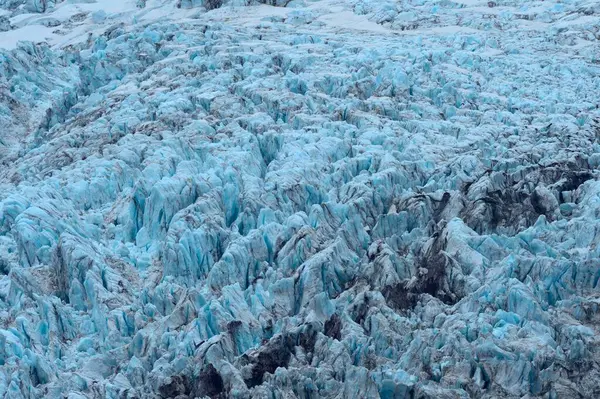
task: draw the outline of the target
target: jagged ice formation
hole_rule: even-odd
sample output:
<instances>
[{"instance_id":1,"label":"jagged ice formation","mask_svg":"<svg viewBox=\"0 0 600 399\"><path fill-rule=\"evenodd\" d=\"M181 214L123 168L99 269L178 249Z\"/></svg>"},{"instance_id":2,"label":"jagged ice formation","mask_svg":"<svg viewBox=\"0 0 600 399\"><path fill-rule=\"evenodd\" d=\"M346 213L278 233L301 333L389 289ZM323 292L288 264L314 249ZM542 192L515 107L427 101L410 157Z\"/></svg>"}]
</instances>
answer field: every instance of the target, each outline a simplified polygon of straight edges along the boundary
<instances>
[{"instance_id":1,"label":"jagged ice formation","mask_svg":"<svg viewBox=\"0 0 600 399\"><path fill-rule=\"evenodd\" d=\"M600 9L593 1L299 1L266 3L284 7L217 1L142 1L97 3L0 1L6 12L0 16L0 77L0 397L5 398L480 398L591 398L600 396L600 140ZM11 38L43 26L39 40L18 43Z\"/></svg>"}]
</instances>

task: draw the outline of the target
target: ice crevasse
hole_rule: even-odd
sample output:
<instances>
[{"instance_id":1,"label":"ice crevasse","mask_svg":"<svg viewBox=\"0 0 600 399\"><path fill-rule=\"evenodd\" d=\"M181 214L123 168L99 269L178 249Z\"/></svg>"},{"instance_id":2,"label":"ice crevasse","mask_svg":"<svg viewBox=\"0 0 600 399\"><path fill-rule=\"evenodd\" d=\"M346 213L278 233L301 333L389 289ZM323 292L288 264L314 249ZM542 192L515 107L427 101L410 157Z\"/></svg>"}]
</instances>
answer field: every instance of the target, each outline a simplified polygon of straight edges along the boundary
<instances>
[{"instance_id":1,"label":"ice crevasse","mask_svg":"<svg viewBox=\"0 0 600 399\"><path fill-rule=\"evenodd\" d=\"M96 27L86 39L66 46L32 41L0 53L0 398L471 398L590 398L600 396L600 286L600 116L599 11L592 2L406 2L326 1L240 6L226 2L148 2L135 5L137 22L126 24L108 10L100 23L91 13L69 21ZM33 12L57 18L73 4L58 1L46 9L26 10L31 2L0 1L13 30ZM160 6L186 17L179 20L143 20ZM333 22L333 13L364 23L355 29Z\"/></svg>"}]
</instances>

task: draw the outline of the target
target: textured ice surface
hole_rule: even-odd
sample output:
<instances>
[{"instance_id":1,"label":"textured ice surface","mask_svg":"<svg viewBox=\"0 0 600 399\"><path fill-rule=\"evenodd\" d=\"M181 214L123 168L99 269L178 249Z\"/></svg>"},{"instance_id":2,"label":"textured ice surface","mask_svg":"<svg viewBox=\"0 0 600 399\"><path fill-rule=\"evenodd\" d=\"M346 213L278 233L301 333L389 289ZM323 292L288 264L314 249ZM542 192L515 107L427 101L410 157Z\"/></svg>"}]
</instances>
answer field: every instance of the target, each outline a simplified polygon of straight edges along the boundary
<instances>
[{"instance_id":1,"label":"textured ice surface","mask_svg":"<svg viewBox=\"0 0 600 399\"><path fill-rule=\"evenodd\" d=\"M598 169L600 165L600 11L595 1L291 1L286 7L240 6L246 2L168 1L0 1L0 102L0 398L270 398L440 398L497 397L591 398L600 396L600 185Z\"/></svg>"}]
</instances>

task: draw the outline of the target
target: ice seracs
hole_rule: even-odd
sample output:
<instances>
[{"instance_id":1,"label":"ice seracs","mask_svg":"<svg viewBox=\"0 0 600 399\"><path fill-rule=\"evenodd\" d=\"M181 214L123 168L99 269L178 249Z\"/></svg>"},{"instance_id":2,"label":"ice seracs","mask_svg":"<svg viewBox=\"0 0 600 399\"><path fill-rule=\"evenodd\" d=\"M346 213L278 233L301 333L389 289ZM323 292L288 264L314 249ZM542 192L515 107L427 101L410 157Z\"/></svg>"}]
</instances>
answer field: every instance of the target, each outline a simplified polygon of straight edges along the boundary
<instances>
[{"instance_id":1,"label":"ice seracs","mask_svg":"<svg viewBox=\"0 0 600 399\"><path fill-rule=\"evenodd\" d=\"M72 21L51 39L9 44L0 56L0 396L6 398L363 397L495 398L500 397L594 397L598 392L598 312L600 184L598 180L600 112L597 107L600 71L595 43L598 15L590 2L392 2L290 2L287 7L251 6L197 2L148 2L79 4L77 19L69 2L57 3L42 16ZM38 20L17 3L3 4L11 27L0 40ZM343 22L348 13L357 26Z\"/></svg>"}]
</instances>

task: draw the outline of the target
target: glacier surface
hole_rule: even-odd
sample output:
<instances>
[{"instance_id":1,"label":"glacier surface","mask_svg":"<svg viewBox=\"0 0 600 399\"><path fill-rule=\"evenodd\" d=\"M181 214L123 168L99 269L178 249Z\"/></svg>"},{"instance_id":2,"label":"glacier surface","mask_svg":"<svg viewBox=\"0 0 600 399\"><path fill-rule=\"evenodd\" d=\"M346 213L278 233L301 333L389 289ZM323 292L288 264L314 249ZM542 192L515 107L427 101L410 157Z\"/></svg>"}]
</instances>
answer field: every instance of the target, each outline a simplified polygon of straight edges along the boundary
<instances>
[{"instance_id":1,"label":"glacier surface","mask_svg":"<svg viewBox=\"0 0 600 399\"><path fill-rule=\"evenodd\" d=\"M549 398L594 398L600 395L600 9L596 1L443 0L375 1L98 0L94 1L0 0L0 393L0 398Z\"/></svg>"}]
</instances>

